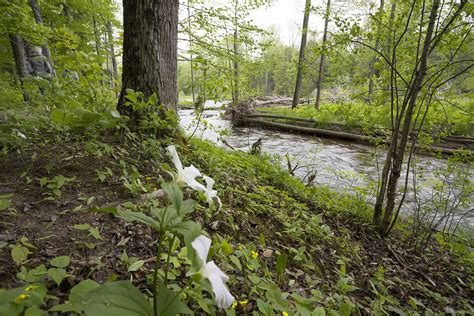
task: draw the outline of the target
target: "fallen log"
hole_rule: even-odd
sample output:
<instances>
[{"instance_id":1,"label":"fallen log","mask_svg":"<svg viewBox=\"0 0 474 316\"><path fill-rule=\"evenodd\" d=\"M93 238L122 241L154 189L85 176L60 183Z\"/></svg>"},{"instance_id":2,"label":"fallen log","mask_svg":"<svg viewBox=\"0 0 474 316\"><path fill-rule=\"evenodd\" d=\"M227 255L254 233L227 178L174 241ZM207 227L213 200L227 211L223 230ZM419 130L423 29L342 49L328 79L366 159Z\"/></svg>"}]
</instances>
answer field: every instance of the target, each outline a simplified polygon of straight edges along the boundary
<instances>
[{"instance_id":1,"label":"fallen log","mask_svg":"<svg viewBox=\"0 0 474 316\"><path fill-rule=\"evenodd\" d=\"M343 132L338 132L330 130L321 129L299 126L268 121L251 118L245 118L244 123L248 124L248 123L260 126L279 129L279 130L296 131L301 133L321 136L325 136L335 138L356 141L367 142L371 142L375 140L375 138L367 136L354 134Z\"/></svg>"},{"instance_id":2,"label":"fallen log","mask_svg":"<svg viewBox=\"0 0 474 316\"><path fill-rule=\"evenodd\" d=\"M307 119L309 118L292 117L280 115L266 114L249 114L251 115L247 115L247 117L252 118L262 118L277 119L281 119L291 121L303 122L307 123L316 124L320 124L329 125L333 126L346 127L346 124L335 122L324 122L315 120L312 118Z\"/></svg>"},{"instance_id":3,"label":"fallen log","mask_svg":"<svg viewBox=\"0 0 474 316\"><path fill-rule=\"evenodd\" d=\"M349 133L301 126L292 125L252 118L247 118L242 121L243 124L283 131L287 131L330 138L334 138L344 140L354 141L372 145L381 142L388 145L389 141L385 139L367 136ZM422 153L427 155L436 156L436 153L440 153L443 155L453 155L458 149L453 149L434 146L429 146L425 150L421 149Z\"/></svg>"}]
</instances>

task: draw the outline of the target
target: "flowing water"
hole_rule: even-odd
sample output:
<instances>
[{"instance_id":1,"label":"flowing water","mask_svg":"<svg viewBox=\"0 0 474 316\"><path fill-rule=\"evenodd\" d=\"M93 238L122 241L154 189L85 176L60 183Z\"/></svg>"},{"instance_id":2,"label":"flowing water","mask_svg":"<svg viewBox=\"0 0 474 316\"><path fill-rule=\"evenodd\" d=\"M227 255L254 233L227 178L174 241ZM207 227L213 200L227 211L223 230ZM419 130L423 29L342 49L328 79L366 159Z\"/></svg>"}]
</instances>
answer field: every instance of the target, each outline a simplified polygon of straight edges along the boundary
<instances>
[{"instance_id":1,"label":"flowing water","mask_svg":"<svg viewBox=\"0 0 474 316\"><path fill-rule=\"evenodd\" d=\"M217 110L204 110L202 117L208 124L206 128L202 122L196 130L196 117L193 110L180 110L180 123L191 135L194 131L194 136L211 141L222 147L226 147L222 139L236 150L249 151L251 145L261 137L263 145L262 152L280 157L280 161L286 168L287 162L285 155L289 155L292 167L298 166L294 175L306 182L310 173L317 173L312 184L319 185L326 185L340 192L347 192L361 196L370 203L374 203L376 185L382 166L385 153L370 146L316 137L256 128L231 128L231 123L221 117L221 112ZM439 172L447 168L447 160L424 156L418 156L416 165L419 175L417 185L419 189L416 196L413 192L413 178L410 172L409 188L402 211L408 212L416 207L421 201L431 203L437 200L433 186L442 183ZM474 228L474 218L472 195L469 204L459 208L456 219L463 218L463 222ZM448 185L449 181L445 181L443 197L451 199L449 205L457 204L457 197L459 190ZM465 164L463 172L467 172L468 180L474 183L473 168ZM406 171L401 178L400 183L404 182Z\"/></svg>"}]
</instances>

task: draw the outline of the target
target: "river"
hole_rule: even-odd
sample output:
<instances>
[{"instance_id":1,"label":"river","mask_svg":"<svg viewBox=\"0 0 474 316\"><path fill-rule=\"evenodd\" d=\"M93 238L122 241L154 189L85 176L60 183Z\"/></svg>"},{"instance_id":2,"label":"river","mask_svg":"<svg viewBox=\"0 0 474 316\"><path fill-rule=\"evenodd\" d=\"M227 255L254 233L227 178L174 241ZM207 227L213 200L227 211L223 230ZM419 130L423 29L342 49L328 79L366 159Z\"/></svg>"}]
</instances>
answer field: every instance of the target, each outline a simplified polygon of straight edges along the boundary
<instances>
[{"instance_id":1,"label":"river","mask_svg":"<svg viewBox=\"0 0 474 316\"><path fill-rule=\"evenodd\" d=\"M201 123L193 136L212 141L221 147L226 147L222 140L237 150L248 151L253 142L261 138L263 143L262 152L272 155L277 155L279 161L286 169L287 163L285 155L289 155L292 166L299 165L294 175L306 182L309 172L316 172L313 185L325 185L340 192L350 193L364 199L370 203L374 203L376 185L383 163L385 153L370 146L316 137L256 128L231 128L230 121L222 119L220 110L204 110L202 119L206 121L207 128ZM460 190L451 185L457 175L451 174L447 177L443 175L447 169L447 160L424 156L417 156L417 195L413 189L413 173L410 174L409 188L402 211L406 213L411 212L419 206L438 208L441 201L447 199L449 203L441 203L448 210L459 203ZM460 219L472 229L474 225L473 196L471 187L471 193L466 204L457 206L455 219ZM180 124L190 135L196 128L196 117L193 110L179 110ZM464 176L471 186L474 181L473 165L462 165ZM405 170L399 183L404 184L406 172ZM434 188L443 188L442 192Z\"/></svg>"}]
</instances>

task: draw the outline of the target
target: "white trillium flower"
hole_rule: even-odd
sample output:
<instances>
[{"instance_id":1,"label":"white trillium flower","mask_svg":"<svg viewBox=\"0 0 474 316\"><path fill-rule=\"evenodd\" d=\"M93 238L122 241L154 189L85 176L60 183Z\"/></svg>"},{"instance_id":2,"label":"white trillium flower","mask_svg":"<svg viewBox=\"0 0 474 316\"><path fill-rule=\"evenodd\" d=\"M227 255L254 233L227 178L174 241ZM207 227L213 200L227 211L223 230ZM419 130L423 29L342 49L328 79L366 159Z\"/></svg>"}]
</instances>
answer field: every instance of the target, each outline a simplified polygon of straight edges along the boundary
<instances>
[{"instance_id":1,"label":"white trillium flower","mask_svg":"<svg viewBox=\"0 0 474 316\"><path fill-rule=\"evenodd\" d=\"M217 191L215 190L213 190L213 185L215 184L215 180L209 177L204 175L203 177L206 183L206 187L204 191L204 195L206 196L206 201L210 204L214 203L213 202L213 197L217 198L218 203L220 209L222 205L220 198L217 195Z\"/></svg>"},{"instance_id":2,"label":"white trillium flower","mask_svg":"<svg viewBox=\"0 0 474 316\"><path fill-rule=\"evenodd\" d=\"M167 146L167 149L172 157L172 161L176 168L177 172L177 176L175 180L178 185L182 186L186 185L195 190L200 191L205 191L206 189L202 184L195 180L196 177L202 176L200 172L197 168L192 165L188 167L183 168L182 164L179 157L174 145Z\"/></svg>"},{"instance_id":3,"label":"white trillium flower","mask_svg":"<svg viewBox=\"0 0 474 316\"><path fill-rule=\"evenodd\" d=\"M201 260L203 265L199 273L205 278L209 280L215 296L216 303L219 308L227 308L231 306L235 299L224 284L229 279L227 275L222 272L216 264L212 261L206 262L211 244L211 240L207 237L203 235L199 235L191 244L195 250L198 256Z\"/></svg>"}]
</instances>

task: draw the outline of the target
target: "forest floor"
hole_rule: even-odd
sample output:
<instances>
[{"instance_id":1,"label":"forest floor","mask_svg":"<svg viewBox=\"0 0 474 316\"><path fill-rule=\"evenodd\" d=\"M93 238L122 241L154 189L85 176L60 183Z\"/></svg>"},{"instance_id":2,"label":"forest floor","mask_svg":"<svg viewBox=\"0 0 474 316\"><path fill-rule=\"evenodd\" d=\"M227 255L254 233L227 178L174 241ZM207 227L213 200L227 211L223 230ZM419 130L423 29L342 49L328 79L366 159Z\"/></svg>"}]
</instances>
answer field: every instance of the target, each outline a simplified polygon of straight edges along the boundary
<instances>
[{"instance_id":1,"label":"forest floor","mask_svg":"<svg viewBox=\"0 0 474 316\"><path fill-rule=\"evenodd\" d=\"M229 281L230 290L238 298L247 298L250 303L236 308L242 314L256 309L256 298L266 296L270 300L267 290L258 287L253 275L274 279L276 253L285 251L290 256L284 277L276 283L282 293L292 293L287 299L291 308L301 303L338 310L343 301L351 302L362 314L377 310L394 311L473 311L473 269L472 254L461 255L451 247L432 242L424 253L410 248L408 237L402 228L397 228L390 238L383 240L378 237L369 220L370 209L365 203L348 196L341 196L324 188L307 187L272 163L268 158L223 150L203 141L194 141L181 147L180 151L186 164L191 163L214 178L224 205L220 213L210 214L197 212L195 218L211 236L224 236L233 248L252 244L259 254L257 269L251 273L241 270L222 256L217 260L229 276L238 275L244 277L238 282ZM31 269L47 263L52 258L64 255L71 256L68 276L58 288L50 279L48 286L53 294L64 300L72 287L84 279L91 278L99 282L116 279L130 279L141 288L147 287L147 273L152 267L156 236L148 227L124 222L110 215L90 212L91 208L131 199L133 195L124 185L124 177L136 172L149 192L160 187L160 176L167 177L160 167L161 163L169 163L169 159L155 139L131 139L74 137L38 142L28 148L0 156L0 196L12 193L10 206L0 214L0 288L10 288L21 285L21 265ZM11 257L11 246L20 243L29 246L28 260L18 265ZM123 253L146 261L145 267L137 271L128 272Z\"/></svg>"}]
</instances>

